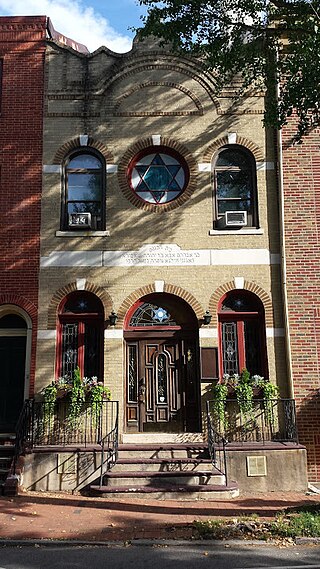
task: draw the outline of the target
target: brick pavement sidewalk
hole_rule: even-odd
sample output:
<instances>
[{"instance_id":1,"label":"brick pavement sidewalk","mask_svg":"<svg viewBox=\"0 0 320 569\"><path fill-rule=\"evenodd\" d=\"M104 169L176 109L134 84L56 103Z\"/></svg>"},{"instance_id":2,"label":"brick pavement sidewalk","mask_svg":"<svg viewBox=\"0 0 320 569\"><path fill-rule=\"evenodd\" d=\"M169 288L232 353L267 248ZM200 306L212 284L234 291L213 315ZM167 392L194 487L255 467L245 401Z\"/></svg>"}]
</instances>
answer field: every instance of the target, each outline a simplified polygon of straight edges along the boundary
<instances>
[{"instance_id":1,"label":"brick pavement sidewalk","mask_svg":"<svg viewBox=\"0 0 320 569\"><path fill-rule=\"evenodd\" d=\"M192 521L216 518L234 518L253 513L267 519L274 516L278 511L306 504L320 504L320 495L315 494L309 495L298 493L275 493L248 495L226 501L177 501L143 500L130 497L123 499L96 498L60 493L49 493L29 492L13 498L0 497L0 539L68 539L86 541L124 541L143 538L154 539L187 539L192 537Z\"/></svg>"}]
</instances>

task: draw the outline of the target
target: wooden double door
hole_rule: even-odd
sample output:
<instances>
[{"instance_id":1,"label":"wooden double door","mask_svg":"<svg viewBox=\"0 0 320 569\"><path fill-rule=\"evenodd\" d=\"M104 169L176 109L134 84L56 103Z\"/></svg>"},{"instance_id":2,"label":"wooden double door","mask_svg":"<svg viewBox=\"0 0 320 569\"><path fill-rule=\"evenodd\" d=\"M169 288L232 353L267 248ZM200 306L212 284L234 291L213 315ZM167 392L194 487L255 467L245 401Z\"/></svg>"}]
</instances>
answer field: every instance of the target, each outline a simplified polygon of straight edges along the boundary
<instances>
[{"instance_id":1,"label":"wooden double door","mask_svg":"<svg viewBox=\"0 0 320 569\"><path fill-rule=\"evenodd\" d=\"M126 413L126 432L195 432L200 430L200 398L198 352L196 341L192 339L186 339L167 337L160 337L127 341Z\"/></svg>"}]
</instances>

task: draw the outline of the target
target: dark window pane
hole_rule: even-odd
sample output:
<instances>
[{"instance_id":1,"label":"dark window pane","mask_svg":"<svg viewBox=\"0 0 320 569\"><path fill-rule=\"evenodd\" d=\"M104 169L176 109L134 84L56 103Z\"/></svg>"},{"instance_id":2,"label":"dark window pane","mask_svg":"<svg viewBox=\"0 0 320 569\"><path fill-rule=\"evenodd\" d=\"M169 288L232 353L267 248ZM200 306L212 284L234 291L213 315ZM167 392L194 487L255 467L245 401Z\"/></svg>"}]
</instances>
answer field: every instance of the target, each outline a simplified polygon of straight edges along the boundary
<instances>
[{"instance_id":1,"label":"dark window pane","mask_svg":"<svg viewBox=\"0 0 320 569\"><path fill-rule=\"evenodd\" d=\"M23 329L27 329L27 324L23 318L15 314L9 314L5 316L3 316L0 320L0 328L8 328L6 329L12 328L19 329L19 328Z\"/></svg>"},{"instance_id":2,"label":"dark window pane","mask_svg":"<svg viewBox=\"0 0 320 569\"><path fill-rule=\"evenodd\" d=\"M235 198L250 199L251 189L251 181L248 172L239 171L235 172L229 171L222 172L217 172L217 194L218 198Z\"/></svg>"},{"instance_id":3,"label":"dark window pane","mask_svg":"<svg viewBox=\"0 0 320 569\"><path fill-rule=\"evenodd\" d=\"M220 152L218 159L216 163L216 167L234 167L242 169L250 169L250 161L249 157L242 152L234 149L227 149Z\"/></svg>"},{"instance_id":4,"label":"dark window pane","mask_svg":"<svg viewBox=\"0 0 320 569\"><path fill-rule=\"evenodd\" d=\"M251 207L251 203L250 201L246 201L240 200L242 201L227 200L229 201L218 200L218 214L222 214L226 212L227 211L246 211L250 212Z\"/></svg>"},{"instance_id":5,"label":"dark window pane","mask_svg":"<svg viewBox=\"0 0 320 569\"><path fill-rule=\"evenodd\" d=\"M98 174L68 174L68 200L79 200L83 201L100 200L101 198L101 176Z\"/></svg>"},{"instance_id":6,"label":"dark window pane","mask_svg":"<svg viewBox=\"0 0 320 569\"><path fill-rule=\"evenodd\" d=\"M237 329L236 322L223 322L222 325L222 345L223 367L223 373L231 375L239 373L238 356L238 348Z\"/></svg>"},{"instance_id":7,"label":"dark window pane","mask_svg":"<svg viewBox=\"0 0 320 569\"><path fill-rule=\"evenodd\" d=\"M99 202L70 202L72 203L68 203L68 214L71 213L83 213L87 212L92 214L93 215L97 216L101 216L101 203Z\"/></svg>"},{"instance_id":8,"label":"dark window pane","mask_svg":"<svg viewBox=\"0 0 320 569\"><path fill-rule=\"evenodd\" d=\"M101 169L102 165L99 159L92 155L88 154L81 154L70 160L70 161L67 167L69 169L82 169L80 168L89 169Z\"/></svg>"}]
</instances>

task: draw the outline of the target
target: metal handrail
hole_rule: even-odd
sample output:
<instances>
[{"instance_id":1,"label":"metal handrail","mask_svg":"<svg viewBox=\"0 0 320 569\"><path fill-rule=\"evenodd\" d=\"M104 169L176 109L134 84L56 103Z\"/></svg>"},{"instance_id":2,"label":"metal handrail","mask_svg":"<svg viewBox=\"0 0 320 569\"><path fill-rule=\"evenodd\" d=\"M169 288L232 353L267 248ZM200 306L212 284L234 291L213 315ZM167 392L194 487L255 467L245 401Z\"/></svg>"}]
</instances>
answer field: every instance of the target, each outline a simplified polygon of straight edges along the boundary
<instances>
[{"instance_id":1,"label":"metal handrail","mask_svg":"<svg viewBox=\"0 0 320 569\"><path fill-rule=\"evenodd\" d=\"M207 418L208 440L208 448L212 464L225 478L225 485L228 486L228 471L227 466L226 447L228 442L219 432L215 430L212 419L210 411L210 401L207 401Z\"/></svg>"},{"instance_id":2,"label":"metal handrail","mask_svg":"<svg viewBox=\"0 0 320 569\"><path fill-rule=\"evenodd\" d=\"M116 412L114 420L114 426L111 431L106 434L105 436L100 438L97 443L101 445L101 455L100 478L100 488L103 483L103 479L105 471L105 464L107 465L106 470L110 470L114 466L118 459L119 433L118 424L119 426L119 404L118 400L111 403L116 405ZM106 449L107 447L107 456L105 459Z\"/></svg>"},{"instance_id":3,"label":"metal handrail","mask_svg":"<svg viewBox=\"0 0 320 569\"><path fill-rule=\"evenodd\" d=\"M261 443L278 442L280 443L289 442L298 444L297 422L295 400L287 398L262 399L253 398L253 408L248 412L242 412L241 407L237 399L228 398L226 402L225 411L223 420L214 412L215 406L213 400L207 402L207 412L211 418L214 431L221 433L224 438L228 440L228 443L240 443L257 442Z\"/></svg>"},{"instance_id":4,"label":"metal handrail","mask_svg":"<svg viewBox=\"0 0 320 569\"><path fill-rule=\"evenodd\" d=\"M13 464L13 474L16 474L16 469L18 458L22 453L27 443L32 447L33 443L32 437L33 433L34 402L35 401L31 399L25 400L19 417L15 429L15 444Z\"/></svg>"}]
</instances>

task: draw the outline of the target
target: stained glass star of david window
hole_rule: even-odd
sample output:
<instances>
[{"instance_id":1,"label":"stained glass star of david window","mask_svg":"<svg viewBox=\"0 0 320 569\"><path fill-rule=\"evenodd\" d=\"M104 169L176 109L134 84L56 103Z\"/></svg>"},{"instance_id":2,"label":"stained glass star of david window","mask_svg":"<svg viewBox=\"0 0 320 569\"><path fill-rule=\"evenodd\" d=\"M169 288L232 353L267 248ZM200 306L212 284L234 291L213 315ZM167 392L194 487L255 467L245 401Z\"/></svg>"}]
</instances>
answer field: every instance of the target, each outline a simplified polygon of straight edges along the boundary
<instances>
[{"instance_id":1,"label":"stained glass star of david window","mask_svg":"<svg viewBox=\"0 0 320 569\"><path fill-rule=\"evenodd\" d=\"M131 186L137 196L148 203L157 204L162 204L167 203L175 199L184 191L186 184L186 167L184 160L162 152L156 153L152 152L147 154L135 161L132 169L130 173L130 180Z\"/></svg>"}]
</instances>

